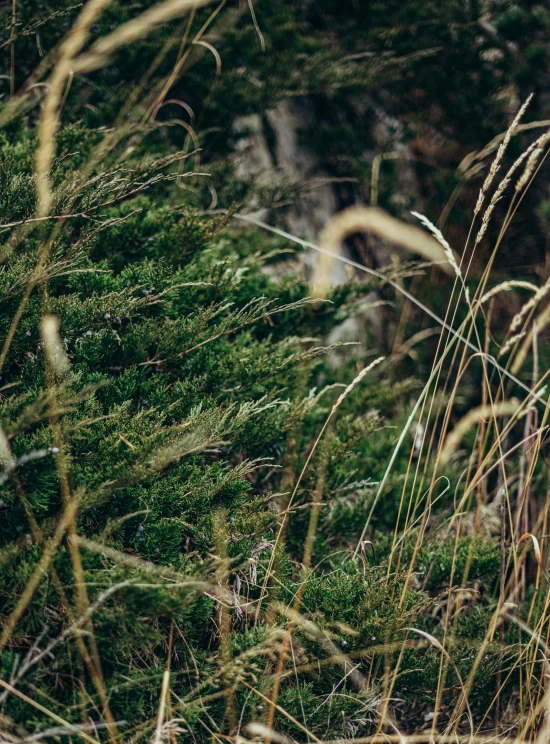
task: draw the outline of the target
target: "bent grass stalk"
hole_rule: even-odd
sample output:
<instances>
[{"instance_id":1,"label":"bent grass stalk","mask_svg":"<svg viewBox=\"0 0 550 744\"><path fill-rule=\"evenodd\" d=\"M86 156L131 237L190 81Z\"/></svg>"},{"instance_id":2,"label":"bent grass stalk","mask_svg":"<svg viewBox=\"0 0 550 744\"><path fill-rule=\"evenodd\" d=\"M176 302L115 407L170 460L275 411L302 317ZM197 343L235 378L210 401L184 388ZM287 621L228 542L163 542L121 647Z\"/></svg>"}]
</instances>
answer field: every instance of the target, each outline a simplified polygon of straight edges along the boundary
<instances>
[{"instance_id":1,"label":"bent grass stalk","mask_svg":"<svg viewBox=\"0 0 550 744\"><path fill-rule=\"evenodd\" d=\"M270 557L270 561L256 610L256 618L258 616L267 587L267 582L272 570L275 553L291 508L294 499L304 476L321 440L338 409L346 398L351 392L372 369L383 361L385 357L379 357L362 370L345 389L332 407L326 420L310 451L294 487ZM278 658L274 681L270 699L267 721L267 728L272 731L280 687L282 674L290 648L290 641L294 628L294 624L291 620L286 631ZM317 526L316 521L318 517L318 505L323 488L324 475L322 473L316 491L316 501L310 517L310 522L304 550L303 566L307 569L310 563L312 548L312 544ZM294 612L298 612L302 599L304 584L302 584L296 595L293 605ZM325 470L321 466L321 471Z\"/></svg>"}]
</instances>

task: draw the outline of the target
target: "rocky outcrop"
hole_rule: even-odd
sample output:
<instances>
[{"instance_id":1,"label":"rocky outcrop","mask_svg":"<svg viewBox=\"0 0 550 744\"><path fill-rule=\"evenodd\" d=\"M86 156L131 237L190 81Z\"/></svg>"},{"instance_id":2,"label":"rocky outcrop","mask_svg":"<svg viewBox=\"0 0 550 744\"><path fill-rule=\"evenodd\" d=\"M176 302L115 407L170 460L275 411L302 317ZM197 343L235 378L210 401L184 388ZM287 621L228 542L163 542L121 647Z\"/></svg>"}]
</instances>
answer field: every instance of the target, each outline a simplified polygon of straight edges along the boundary
<instances>
[{"instance_id":1,"label":"rocky outcrop","mask_svg":"<svg viewBox=\"0 0 550 744\"><path fill-rule=\"evenodd\" d=\"M299 184L306 192L285 208L262 212L261 217L301 238L315 242L332 215L350 203L343 200L337 179L333 178L321 156L310 149L301 141L299 133L312 125L315 115L311 102L306 98L296 97L282 101L276 108L267 111L264 117L255 114L238 120L235 127L241 134L238 145L239 160L238 175L245 178L253 176L260 182ZM372 130L373 150L365 151L362 157L375 170L376 178L374 186L377 191L380 178L384 178L385 162L391 160L394 164L394 186L391 202L405 218L412 207L418 208L420 193L414 165L415 155L406 141L402 123L388 114L379 106L373 105ZM372 241L372 263L382 267L390 262L389 248ZM333 269L332 283L338 283L347 280L346 266L336 263ZM363 195L368 203L372 194L362 195L358 190L359 201Z\"/></svg>"}]
</instances>

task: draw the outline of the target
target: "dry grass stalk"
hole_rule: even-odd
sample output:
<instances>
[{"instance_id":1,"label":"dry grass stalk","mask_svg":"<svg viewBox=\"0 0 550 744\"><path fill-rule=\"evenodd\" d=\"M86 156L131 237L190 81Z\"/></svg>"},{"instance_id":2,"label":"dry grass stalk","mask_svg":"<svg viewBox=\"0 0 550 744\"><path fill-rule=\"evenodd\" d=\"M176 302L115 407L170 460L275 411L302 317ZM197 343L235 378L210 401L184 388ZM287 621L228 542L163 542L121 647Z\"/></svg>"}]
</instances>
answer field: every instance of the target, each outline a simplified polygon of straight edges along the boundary
<instances>
[{"instance_id":1,"label":"dry grass stalk","mask_svg":"<svg viewBox=\"0 0 550 744\"><path fill-rule=\"evenodd\" d=\"M484 203L485 195L489 190L499 168L511 138L532 99L533 95L532 93L524 103L505 134L503 140L498 149L495 159L491 165L489 172L481 189L474 211L474 217L479 213Z\"/></svg>"},{"instance_id":2,"label":"dry grass stalk","mask_svg":"<svg viewBox=\"0 0 550 744\"><path fill-rule=\"evenodd\" d=\"M68 372L70 368L70 364L64 349L62 341L59 334L60 321L58 317L49 315L43 318L41 322L41 333L44 344L45 352L52 368L58 376L62 376Z\"/></svg>"},{"instance_id":3,"label":"dry grass stalk","mask_svg":"<svg viewBox=\"0 0 550 744\"><path fill-rule=\"evenodd\" d=\"M49 214L53 196L52 195L49 173L55 154L55 140L59 122L59 110L66 82L74 67L74 59L89 39L91 26L106 7L110 4L112 0L89 0L79 15L75 24L60 47L60 55L48 84L48 91L42 113L39 131L40 137L35 160L36 168L38 203L37 217L44 217Z\"/></svg>"},{"instance_id":4,"label":"dry grass stalk","mask_svg":"<svg viewBox=\"0 0 550 744\"><path fill-rule=\"evenodd\" d=\"M59 716L49 709L42 705L37 701L21 692L0 678L0 686L9 692L22 700L66 728L68 732L74 733L74 735L79 736L90 744L100 744L100 742L89 735L86 732L82 727L73 725L68 721Z\"/></svg>"},{"instance_id":5,"label":"dry grass stalk","mask_svg":"<svg viewBox=\"0 0 550 744\"><path fill-rule=\"evenodd\" d=\"M513 374L517 374L521 369L532 346L534 331L532 326L527 333L518 334L518 339L525 335L525 339L522 344L518 353L514 360L511 370ZM547 327L550 322L550 304L544 308L536 318L534 322L538 333L539 333ZM546 284L550 283L550 278L549 280Z\"/></svg>"},{"instance_id":6,"label":"dry grass stalk","mask_svg":"<svg viewBox=\"0 0 550 744\"><path fill-rule=\"evenodd\" d=\"M508 292L515 288L520 288L529 290L535 292L539 289L533 284L529 282L520 280L511 280L509 281L503 282L497 285L483 295L479 301L480 305L485 303L494 296L503 291Z\"/></svg>"},{"instance_id":7,"label":"dry grass stalk","mask_svg":"<svg viewBox=\"0 0 550 744\"><path fill-rule=\"evenodd\" d=\"M312 732L289 713L281 706L276 702L273 707L281 714L290 721L298 728L305 733L308 738L308 742L311 739L319 744L323 744L323 742ZM244 680L242 680L243 685L249 689L252 692L260 697L266 703L272 704L271 700L256 688L251 686ZM264 727L265 737L265 744L270 744L270 732L273 731L273 727L268 725L269 726ZM239 737L238 741L242 742L246 741Z\"/></svg>"},{"instance_id":8,"label":"dry grass stalk","mask_svg":"<svg viewBox=\"0 0 550 744\"><path fill-rule=\"evenodd\" d=\"M256 610L256 619L258 620L263 598L267 589L267 583L271 574L276 548L285 530L293 502L311 460L326 430L334 415L344 400L354 388L372 369L383 361L385 357L379 357L362 370L345 389L332 407L326 420L310 451L303 467L299 475L286 506L285 514L280 526L271 556L259 601Z\"/></svg>"},{"instance_id":9,"label":"dry grass stalk","mask_svg":"<svg viewBox=\"0 0 550 744\"><path fill-rule=\"evenodd\" d=\"M272 573L274 559L277 547L285 528L293 501L314 454L334 415L345 399L351 392L373 368L383 361L385 357L379 357L363 369L359 373L340 395L332 407L326 420L310 451L298 478L287 505L287 510L281 523L275 544L271 553L269 564L256 611L257 618L262 599L267 589L267 582ZM275 712L280 709L277 703L283 671L290 648L295 619L292 619L286 631L278 658L273 687L270 700L267 721L267 726L271 731L274 726ZM310 526L306 540L303 562L305 567L309 567L316 520L314 507L310 521ZM301 604L305 585L303 583L296 593L292 611L297 614ZM320 501L320 492L322 488L318 482L316 499L313 504L318 508ZM320 475L319 481L324 481L324 475ZM269 737L265 744L269 744Z\"/></svg>"},{"instance_id":10,"label":"dry grass stalk","mask_svg":"<svg viewBox=\"0 0 550 744\"><path fill-rule=\"evenodd\" d=\"M440 457L441 464L447 463L460 444L463 437L473 426L481 420L490 417L514 415L518 410L519 404L518 400L513 399L509 401L504 401L499 404L480 406L471 410L463 417L449 434L446 439L441 450Z\"/></svg>"},{"instance_id":11,"label":"dry grass stalk","mask_svg":"<svg viewBox=\"0 0 550 744\"><path fill-rule=\"evenodd\" d=\"M550 129L547 133L537 140L537 145L531 153L528 159L523 173L516 185L516 192L520 192L528 183L535 172L536 167L540 157L544 154L544 150L546 146L550 141Z\"/></svg>"},{"instance_id":12,"label":"dry grass stalk","mask_svg":"<svg viewBox=\"0 0 550 744\"><path fill-rule=\"evenodd\" d=\"M407 157L404 153L397 151L390 151L392 152L378 153L373 159L371 173L370 198L370 205L375 207L378 203L380 173L382 162L386 160L397 160L401 159L406 160L415 160L411 157Z\"/></svg>"},{"instance_id":13,"label":"dry grass stalk","mask_svg":"<svg viewBox=\"0 0 550 744\"><path fill-rule=\"evenodd\" d=\"M278 744L293 744L293 740L283 734L258 723L253 722L247 725L247 731L254 737L261 737L264 739L268 739Z\"/></svg>"},{"instance_id":14,"label":"dry grass stalk","mask_svg":"<svg viewBox=\"0 0 550 744\"><path fill-rule=\"evenodd\" d=\"M143 121L155 119L161 107L166 103L165 98L187 61L192 49L197 50L198 42L206 33L224 6L222 2L212 12L209 17L201 27L192 40L188 43L192 25L195 18L196 9L194 8L190 11L176 61L170 74L160 87L160 91L153 96L152 102L148 105L147 110L143 117ZM186 103L173 99L172 102L182 106L187 112L190 118L190 127L194 131L195 123L195 113ZM232 19L231 23L235 23L242 12L242 8L237 8L232 11L231 15Z\"/></svg>"},{"instance_id":15,"label":"dry grass stalk","mask_svg":"<svg viewBox=\"0 0 550 744\"><path fill-rule=\"evenodd\" d=\"M59 522L50 540L45 547L42 555L9 617L4 621L0 640L0 653L5 648L19 620L25 611L33 596L35 590L46 573L69 526L74 519L80 502L80 496L75 496L65 509Z\"/></svg>"},{"instance_id":16,"label":"dry grass stalk","mask_svg":"<svg viewBox=\"0 0 550 744\"><path fill-rule=\"evenodd\" d=\"M85 54L77 56L89 39L91 26L103 11L110 4L112 0L90 0L84 7L73 28L60 48L60 55L48 84L48 93L44 104L40 128L40 142L36 156L36 164L38 199L38 218L49 215L52 197L49 173L55 154L55 139L59 122L59 110L66 82L69 76L97 69L107 62L108 55L125 45L129 44L145 36L158 26L176 18L189 10L208 4L212 0L168 0L144 12L107 35L97 40Z\"/></svg>"},{"instance_id":17,"label":"dry grass stalk","mask_svg":"<svg viewBox=\"0 0 550 744\"><path fill-rule=\"evenodd\" d=\"M483 164L480 162L472 166L477 161L482 161L496 151L500 144L504 139L507 133L507 131L498 135L487 145L480 151L470 153L462 160L457 169L458 174L465 174ZM530 122L516 126L512 136L514 136L522 132L550 126L550 120L542 120Z\"/></svg>"},{"instance_id":18,"label":"dry grass stalk","mask_svg":"<svg viewBox=\"0 0 550 744\"><path fill-rule=\"evenodd\" d=\"M132 43L142 38L148 34L156 27L172 20L180 16L188 10L195 10L212 2L212 0L164 0L166 1L145 11L136 18L122 25L111 33L96 41L85 54L81 55L75 62L73 69L75 74L92 71L104 65L108 61L108 56L121 47Z\"/></svg>"},{"instance_id":19,"label":"dry grass stalk","mask_svg":"<svg viewBox=\"0 0 550 744\"><path fill-rule=\"evenodd\" d=\"M330 255L322 254L317 262L311 282L312 294L316 296L325 296L328 287L330 271L334 256L338 256L341 242L356 232L368 232L415 253L432 262L442 264L442 269L447 273L451 273L448 267L448 256L438 241L416 227L407 224L391 216L378 207L349 207L333 217L322 232L320 242L322 248Z\"/></svg>"},{"instance_id":20,"label":"dry grass stalk","mask_svg":"<svg viewBox=\"0 0 550 744\"><path fill-rule=\"evenodd\" d=\"M523 331L509 338L500 350L498 356L502 356L507 353L510 349L516 342L520 340L526 335L526 331Z\"/></svg>"},{"instance_id":21,"label":"dry grass stalk","mask_svg":"<svg viewBox=\"0 0 550 744\"><path fill-rule=\"evenodd\" d=\"M443 248L449 264L454 271L455 274L460 283L461 283L468 306L470 306L470 296L469 289L465 283L459 264L450 245L443 235L440 229L435 225L424 215L413 210L411 214L419 219L424 226L430 231Z\"/></svg>"},{"instance_id":22,"label":"dry grass stalk","mask_svg":"<svg viewBox=\"0 0 550 744\"><path fill-rule=\"evenodd\" d=\"M168 698L170 693L170 669L165 669L163 673L162 684L157 717L157 721L153 740L154 744L161 744L162 740L162 731L165 719Z\"/></svg>"},{"instance_id":23,"label":"dry grass stalk","mask_svg":"<svg viewBox=\"0 0 550 744\"><path fill-rule=\"evenodd\" d=\"M483 238L487 230L492 214L497 203L502 197L504 192L510 183L513 176L520 166L539 146L542 141L544 141L547 135L545 134L536 140L516 159L495 191L483 216L481 225L475 240L475 247L479 244Z\"/></svg>"},{"instance_id":24,"label":"dry grass stalk","mask_svg":"<svg viewBox=\"0 0 550 744\"><path fill-rule=\"evenodd\" d=\"M463 281L462 273L452 249L448 242L444 237L440 230L424 215L413 210L411 214L419 219L419 220L434 236L443 248L449 264L453 269L457 277L462 281Z\"/></svg>"},{"instance_id":25,"label":"dry grass stalk","mask_svg":"<svg viewBox=\"0 0 550 744\"><path fill-rule=\"evenodd\" d=\"M13 457L9 443L9 442L3 429L0 425L0 465L5 469L9 468L13 461Z\"/></svg>"},{"instance_id":26,"label":"dry grass stalk","mask_svg":"<svg viewBox=\"0 0 550 744\"><path fill-rule=\"evenodd\" d=\"M475 353L481 355L483 351L469 339L456 330L430 308L409 292L399 283L388 278L382 273L340 254L331 252L310 241L302 239L288 232L268 224L250 215L234 214L231 216L240 221L255 225L305 248L309 248L322 255L326 256L331 260L337 260L351 267L376 277L385 282L435 321L455 339ZM507 378L529 395L534 395L541 403L545 403L538 393L534 393L526 384L507 369L496 362L490 354L486 359L499 373Z\"/></svg>"},{"instance_id":27,"label":"dry grass stalk","mask_svg":"<svg viewBox=\"0 0 550 744\"><path fill-rule=\"evenodd\" d=\"M293 490L292 495L287 508L289 509L298 490L305 473L322 437L334 415L345 399L351 392L363 379L372 369L384 361L385 357L379 357L362 369L359 373L340 395L335 403L332 407L330 412L318 436L317 437L304 465Z\"/></svg>"},{"instance_id":28,"label":"dry grass stalk","mask_svg":"<svg viewBox=\"0 0 550 744\"><path fill-rule=\"evenodd\" d=\"M514 317L510 325L510 332L517 331L522 324L525 317L548 293L550 290L550 277L541 288L539 288L528 302L524 304L518 313Z\"/></svg>"},{"instance_id":29,"label":"dry grass stalk","mask_svg":"<svg viewBox=\"0 0 550 744\"><path fill-rule=\"evenodd\" d=\"M542 555L539 542L535 535L529 532L526 532L519 538L518 543L519 544L528 539L531 538L533 544L535 555L536 560L539 566L543 565L542 564Z\"/></svg>"}]
</instances>

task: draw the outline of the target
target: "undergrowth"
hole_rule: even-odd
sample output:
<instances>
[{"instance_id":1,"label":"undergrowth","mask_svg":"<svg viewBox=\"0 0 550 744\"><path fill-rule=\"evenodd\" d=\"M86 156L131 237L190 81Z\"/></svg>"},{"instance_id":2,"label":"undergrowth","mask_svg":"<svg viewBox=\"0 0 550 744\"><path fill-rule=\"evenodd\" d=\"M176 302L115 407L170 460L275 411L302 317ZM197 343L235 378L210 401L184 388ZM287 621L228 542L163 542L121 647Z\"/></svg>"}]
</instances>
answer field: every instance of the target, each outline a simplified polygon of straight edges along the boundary
<instances>
[{"instance_id":1,"label":"undergrowth","mask_svg":"<svg viewBox=\"0 0 550 744\"><path fill-rule=\"evenodd\" d=\"M200 149L200 115L191 123L156 116L169 100L171 87L187 73L187 54L198 46L219 61L205 33L214 20L236 46L239 23L257 42L264 38L250 6L216 11L185 0L146 4L130 12L104 0L91 0L80 9L63 4L49 16L43 38L53 46L33 72L31 53L16 75L15 50L43 25L15 16L8 35L11 89L0 110L0 330L0 618L0 738L8 743L67 737L75 741L353 741L502 739L541 740L547 735L548 519L546 348L548 282L494 281L490 270L512 219L546 154L549 136L530 135L523 152L508 162L528 101L505 134L479 193L466 246L450 246L438 228L421 214L416 228L371 207L341 213L327 228L318 247L256 219L251 209L289 199L297 188L238 181L229 138L215 155ZM344 238L362 231L410 253L381 271L351 261L339 251ZM378 352L368 318L382 304L408 336ZM305 78L354 83L334 59L327 69L305 64ZM348 261L350 281L331 287L327 273L333 260ZM282 96L290 72L283 68L261 106ZM344 321L355 324L360 342L335 341ZM481 250L491 256L480 273L470 269ZM304 40L302 54L317 62L315 42ZM206 112L213 94L194 81ZM318 256L315 271L307 271L306 249ZM502 222L494 225L495 207L504 203ZM238 93L238 68L228 75ZM268 11L286 18L289 8Z\"/></svg>"}]
</instances>

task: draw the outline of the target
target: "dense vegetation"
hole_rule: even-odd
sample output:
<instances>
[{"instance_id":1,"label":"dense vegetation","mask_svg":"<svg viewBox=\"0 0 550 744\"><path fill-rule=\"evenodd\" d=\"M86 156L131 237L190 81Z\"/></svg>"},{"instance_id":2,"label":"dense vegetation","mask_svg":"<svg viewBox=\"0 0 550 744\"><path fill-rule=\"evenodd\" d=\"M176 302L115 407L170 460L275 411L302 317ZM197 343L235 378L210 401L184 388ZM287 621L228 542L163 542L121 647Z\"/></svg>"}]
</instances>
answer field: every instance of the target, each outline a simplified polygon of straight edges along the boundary
<instances>
[{"instance_id":1,"label":"dense vegetation","mask_svg":"<svg viewBox=\"0 0 550 744\"><path fill-rule=\"evenodd\" d=\"M316 741L413 732L498 736L508 731L533 741L544 727L548 622L546 397L547 194L530 180L543 166L550 13L540 4L385 1L207 3L88 0L85 4L20 2L2 8L4 68L0 117L0 339L0 739L11 742L65 738L97 741ZM377 203L408 223L420 200L463 260L459 268L442 234L424 218L422 230L450 266L431 266L420 251L393 256L390 239L376 238L388 261L375 267L368 240L348 240L348 255L372 271L349 270L348 281L319 291L311 276L311 252L299 239L238 219L262 208L278 220L311 184L241 174L238 156L244 115L266 115L289 96L305 100L316 118L298 137L330 175L341 207L373 200L373 162L381 154L372 126L381 109L400 123L415 157L419 191L396 201L399 164L388 158L379 175ZM505 138L482 150L507 128L530 93L535 97Z\"/></svg>"}]
</instances>

